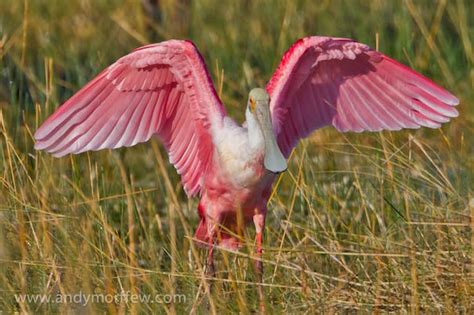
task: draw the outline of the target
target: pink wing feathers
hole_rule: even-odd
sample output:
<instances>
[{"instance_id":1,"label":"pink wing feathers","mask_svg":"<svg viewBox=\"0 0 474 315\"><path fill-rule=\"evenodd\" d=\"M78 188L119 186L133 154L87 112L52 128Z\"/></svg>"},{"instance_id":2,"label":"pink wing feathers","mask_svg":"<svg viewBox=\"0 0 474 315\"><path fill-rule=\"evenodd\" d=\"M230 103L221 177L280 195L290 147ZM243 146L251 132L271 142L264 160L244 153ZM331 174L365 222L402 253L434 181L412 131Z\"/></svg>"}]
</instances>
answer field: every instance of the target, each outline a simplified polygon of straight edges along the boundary
<instances>
[{"instance_id":1,"label":"pink wing feathers","mask_svg":"<svg viewBox=\"0 0 474 315\"><path fill-rule=\"evenodd\" d=\"M170 40L162 43L144 46L121 58L102 72L94 79L62 105L35 133L36 149L45 150L58 157L71 153L75 154L87 151L130 146L149 140L156 133L162 140L173 164L181 176L184 188L189 196L195 195L200 191L201 179L211 161L214 148L209 128L211 124L220 124L226 114L221 102L216 93L211 80L201 56L191 41Z\"/></svg>"},{"instance_id":2,"label":"pink wing feathers","mask_svg":"<svg viewBox=\"0 0 474 315\"><path fill-rule=\"evenodd\" d=\"M271 99L272 122L279 146L285 156L288 156L298 140L307 136L316 129L331 124L340 131L360 131L398 130L402 128L418 128L422 126L435 128L459 114L453 106L459 103L457 98L428 79L394 60L361 44L348 39L324 37L308 37L299 40L285 53L279 66L266 87Z\"/></svg>"}]
</instances>

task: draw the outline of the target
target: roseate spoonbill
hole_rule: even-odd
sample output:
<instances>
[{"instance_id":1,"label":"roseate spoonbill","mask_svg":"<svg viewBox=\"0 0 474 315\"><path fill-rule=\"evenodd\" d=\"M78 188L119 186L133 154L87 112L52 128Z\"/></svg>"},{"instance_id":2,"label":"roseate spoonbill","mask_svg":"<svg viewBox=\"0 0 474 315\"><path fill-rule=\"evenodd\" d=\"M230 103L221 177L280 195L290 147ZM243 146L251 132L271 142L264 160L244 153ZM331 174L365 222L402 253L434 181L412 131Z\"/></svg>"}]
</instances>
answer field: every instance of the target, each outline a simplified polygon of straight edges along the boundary
<instances>
[{"instance_id":1,"label":"roseate spoonbill","mask_svg":"<svg viewBox=\"0 0 474 315\"><path fill-rule=\"evenodd\" d=\"M148 140L155 134L161 139L169 154L170 161L176 168L188 197L200 196L198 211L201 220L195 234L196 239L209 245L208 270L213 274L213 249L215 244L234 249L238 247L239 215L244 224L254 223L256 230L256 250L259 257L262 253L262 237L272 183L278 174L286 170L288 156L299 140L319 128L330 125L343 132L352 131L357 132L426 127L436 128L459 114L453 106L459 103L457 98L428 79L385 55L350 39L314 36L298 40L284 55L280 64L265 89L257 88L250 91L245 114L246 122L241 127L228 116L216 92L202 57L193 42L184 40L171 40L139 48L115 62L63 104L35 133L36 149L45 150L57 157L93 150L131 146ZM261 282L263 264L259 258L256 263L257 274Z\"/></svg>"}]
</instances>

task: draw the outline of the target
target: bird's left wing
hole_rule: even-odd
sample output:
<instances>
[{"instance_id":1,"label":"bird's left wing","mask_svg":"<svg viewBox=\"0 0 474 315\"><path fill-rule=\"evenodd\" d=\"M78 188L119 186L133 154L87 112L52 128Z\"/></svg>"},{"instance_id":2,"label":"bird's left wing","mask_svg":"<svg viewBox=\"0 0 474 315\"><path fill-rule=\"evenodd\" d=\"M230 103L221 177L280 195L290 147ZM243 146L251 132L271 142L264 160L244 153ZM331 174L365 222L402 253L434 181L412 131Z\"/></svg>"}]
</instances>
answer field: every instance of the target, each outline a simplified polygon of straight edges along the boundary
<instances>
[{"instance_id":1,"label":"bird's left wing","mask_svg":"<svg viewBox=\"0 0 474 315\"><path fill-rule=\"evenodd\" d=\"M191 41L171 40L160 43L144 46L121 58L102 72L94 79L57 109L55 113L45 121L35 134L35 148L47 151L58 157L71 153L75 154L87 151L130 146L149 140L152 135L158 135L164 143L173 164L181 176L182 183L189 197L196 194L201 190L201 178L209 165L214 151L214 146L210 132L210 126L219 127L225 115L225 111L213 85L201 56Z\"/></svg>"},{"instance_id":2,"label":"bird's left wing","mask_svg":"<svg viewBox=\"0 0 474 315\"><path fill-rule=\"evenodd\" d=\"M349 39L325 37L308 37L299 40L285 53L279 66L266 87L271 99L270 106L274 131L279 145L284 155L288 156L298 140L309 135L312 131L327 125L332 125L340 131L360 131L398 130L404 128L416 128L423 126L435 128L458 114L454 106L459 103L457 98L428 79L394 60L362 44Z\"/></svg>"}]
</instances>

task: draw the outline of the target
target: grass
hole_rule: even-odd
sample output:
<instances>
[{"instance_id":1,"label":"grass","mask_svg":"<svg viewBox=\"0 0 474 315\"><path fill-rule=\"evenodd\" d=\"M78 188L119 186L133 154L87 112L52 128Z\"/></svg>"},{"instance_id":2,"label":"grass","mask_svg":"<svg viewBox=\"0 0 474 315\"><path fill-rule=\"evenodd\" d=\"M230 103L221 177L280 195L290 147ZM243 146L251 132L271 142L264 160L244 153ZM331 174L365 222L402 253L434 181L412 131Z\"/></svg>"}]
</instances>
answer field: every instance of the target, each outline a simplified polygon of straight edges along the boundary
<instances>
[{"instance_id":1,"label":"grass","mask_svg":"<svg viewBox=\"0 0 474 315\"><path fill-rule=\"evenodd\" d=\"M248 245L239 253L218 252L215 288L210 296L203 295L202 263L205 255L190 240L198 220L196 211L197 199L187 200L161 145L155 141L128 149L96 152L56 159L33 149L32 135L37 126L62 102L113 60L142 44L173 38L191 38L202 52L229 112L242 122L244 101L250 88L265 85L286 47L301 36L315 34L349 37L362 41L409 65L446 87L461 99L460 116L438 130L423 129L393 133L340 134L330 128L320 130L299 145L292 156L288 172L282 175L270 203L264 250L266 309L278 313L350 312L471 313L474 309L474 196L473 192L474 166L474 50L474 2L466 0L344 1L186 1L160 0L160 8L145 9L138 1L76 1L2 0L0 8L0 313L46 313L83 312L129 313L206 313L206 299L213 313L248 313L256 310L256 287L251 265L253 229L248 230ZM123 291L135 294L181 294L187 299L168 303L63 303L17 302L14 294L117 294Z\"/></svg>"}]
</instances>

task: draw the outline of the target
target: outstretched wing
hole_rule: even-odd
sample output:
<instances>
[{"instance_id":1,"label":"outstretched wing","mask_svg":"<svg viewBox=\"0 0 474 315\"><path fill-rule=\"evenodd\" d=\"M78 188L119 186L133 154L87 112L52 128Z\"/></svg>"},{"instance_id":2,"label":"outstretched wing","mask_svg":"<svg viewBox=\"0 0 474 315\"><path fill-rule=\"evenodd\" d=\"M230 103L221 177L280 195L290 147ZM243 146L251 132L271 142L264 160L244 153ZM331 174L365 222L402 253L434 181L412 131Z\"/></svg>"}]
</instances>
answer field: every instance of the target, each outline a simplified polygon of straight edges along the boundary
<instances>
[{"instance_id":1,"label":"outstretched wing","mask_svg":"<svg viewBox=\"0 0 474 315\"><path fill-rule=\"evenodd\" d=\"M324 37L308 37L299 40L285 53L279 66L266 87L271 99L272 122L279 146L285 156L288 156L298 140L309 135L315 129L332 124L339 131L351 131L360 132L364 131L397 130L404 128L418 128L422 126L436 128L459 114L453 106L459 103L457 98L428 79L394 60L362 44L348 39Z\"/></svg>"},{"instance_id":2,"label":"outstretched wing","mask_svg":"<svg viewBox=\"0 0 474 315\"><path fill-rule=\"evenodd\" d=\"M183 185L188 195L192 196L200 192L201 178L211 161L214 148L210 131L210 125L222 123L225 111L216 93L203 60L196 47L191 41L171 40L161 43L144 46L121 58L102 72L94 79L62 105L35 133L35 149L47 151L58 157L71 153L75 154L90 150L128 146L147 141L154 133L161 138L169 154L170 159L181 176Z\"/></svg>"}]
</instances>

